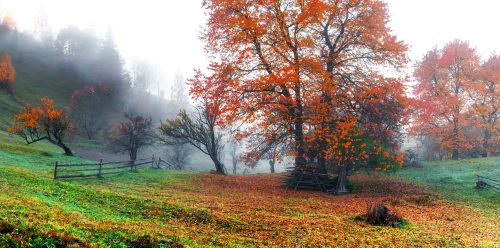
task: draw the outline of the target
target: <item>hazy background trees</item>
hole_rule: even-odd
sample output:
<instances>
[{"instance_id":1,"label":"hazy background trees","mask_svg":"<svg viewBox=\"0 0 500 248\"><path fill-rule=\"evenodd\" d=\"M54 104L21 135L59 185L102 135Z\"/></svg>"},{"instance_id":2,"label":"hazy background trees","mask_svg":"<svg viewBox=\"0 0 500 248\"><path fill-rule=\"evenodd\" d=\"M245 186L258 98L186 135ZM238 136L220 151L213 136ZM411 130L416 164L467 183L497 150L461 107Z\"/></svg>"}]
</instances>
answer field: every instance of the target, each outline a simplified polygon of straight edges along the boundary
<instances>
[{"instance_id":1,"label":"hazy background trees","mask_svg":"<svg viewBox=\"0 0 500 248\"><path fill-rule=\"evenodd\" d=\"M118 153L128 153L130 160L135 161L138 157L138 152L156 143L154 127L151 118L147 118L131 113L125 114L126 121L120 122L115 128L111 130L109 135L110 139L108 146L110 151Z\"/></svg>"},{"instance_id":2,"label":"hazy background trees","mask_svg":"<svg viewBox=\"0 0 500 248\"><path fill-rule=\"evenodd\" d=\"M429 150L439 153L439 158L446 158L457 159L465 157L486 156L499 153L499 132L500 128L498 123L500 103L498 99L499 89L500 60L497 55L491 55L489 59L482 61L478 53L466 41L454 40L440 49L434 49L430 51L416 64L415 77L418 82L414 90L416 96L415 113L415 120L413 126L413 133L422 136L427 136L422 144Z\"/></svg>"}]
</instances>

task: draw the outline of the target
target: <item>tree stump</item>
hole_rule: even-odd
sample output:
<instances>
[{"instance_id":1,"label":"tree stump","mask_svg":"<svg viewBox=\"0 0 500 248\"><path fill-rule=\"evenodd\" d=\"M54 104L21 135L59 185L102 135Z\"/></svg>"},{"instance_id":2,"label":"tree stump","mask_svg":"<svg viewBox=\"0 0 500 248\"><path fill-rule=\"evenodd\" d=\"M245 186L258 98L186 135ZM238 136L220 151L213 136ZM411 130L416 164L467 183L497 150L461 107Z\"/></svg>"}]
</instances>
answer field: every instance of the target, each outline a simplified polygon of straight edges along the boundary
<instances>
[{"instance_id":1,"label":"tree stump","mask_svg":"<svg viewBox=\"0 0 500 248\"><path fill-rule=\"evenodd\" d=\"M390 226L394 227L399 225L401 223L402 219L403 218L398 217L396 214L391 211L383 204L378 204L378 205L371 206L366 215L366 219L367 223L374 225L379 225Z\"/></svg>"}]
</instances>

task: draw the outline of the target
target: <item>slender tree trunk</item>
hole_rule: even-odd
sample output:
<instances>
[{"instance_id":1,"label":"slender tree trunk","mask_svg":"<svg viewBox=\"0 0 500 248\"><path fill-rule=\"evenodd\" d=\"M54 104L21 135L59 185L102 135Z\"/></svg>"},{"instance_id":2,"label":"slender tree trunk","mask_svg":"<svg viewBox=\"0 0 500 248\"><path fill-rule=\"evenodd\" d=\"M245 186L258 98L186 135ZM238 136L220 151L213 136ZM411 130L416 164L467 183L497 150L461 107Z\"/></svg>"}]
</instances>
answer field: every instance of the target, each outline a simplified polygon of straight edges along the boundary
<instances>
[{"instance_id":1,"label":"slender tree trunk","mask_svg":"<svg viewBox=\"0 0 500 248\"><path fill-rule=\"evenodd\" d=\"M483 148L482 157L488 157L489 145L489 141L491 137L491 133L487 130L484 131L484 135Z\"/></svg>"},{"instance_id":2,"label":"slender tree trunk","mask_svg":"<svg viewBox=\"0 0 500 248\"><path fill-rule=\"evenodd\" d=\"M347 186L347 175L348 169L346 165L343 165L338 168L338 172L337 185L336 190L337 194L348 193Z\"/></svg>"},{"instance_id":3,"label":"slender tree trunk","mask_svg":"<svg viewBox=\"0 0 500 248\"><path fill-rule=\"evenodd\" d=\"M295 167L298 168L305 167L306 163L305 155L304 142L303 128L302 126L303 122L301 117L297 117L295 123L295 128L294 132L295 134L295 150L296 154L295 161Z\"/></svg>"},{"instance_id":4,"label":"slender tree trunk","mask_svg":"<svg viewBox=\"0 0 500 248\"><path fill-rule=\"evenodd\" d=\"M452 160L458 160L459 158L459 149L458 151L459 142L458 135L459 137L458 126L458 120L455 119L453 123L453 129L452 146L453 144L452 153Z\"/></svg>"},{"instance_id":5,"label":"slender tree trunk","mask_svg":"<svg viewBox=\"0 0 500 248\"><path fill-rule=\"evenodd\" d=\"M326 162L325 153L326 148L320 147L321 151L318 158L318 172L322 174L327 174Z\"/></svg>"},{"instance_id":6,"label":"slender tree trunk","mask_svg":"<svg viewBox=\"0 0 500 248\"><path fill-rule=\"evenodd\" d=\"M275 161L276 160L273 159L269 160L270 167L270 171L271 173L275 173Z\"/></svg>"}]
</instances>

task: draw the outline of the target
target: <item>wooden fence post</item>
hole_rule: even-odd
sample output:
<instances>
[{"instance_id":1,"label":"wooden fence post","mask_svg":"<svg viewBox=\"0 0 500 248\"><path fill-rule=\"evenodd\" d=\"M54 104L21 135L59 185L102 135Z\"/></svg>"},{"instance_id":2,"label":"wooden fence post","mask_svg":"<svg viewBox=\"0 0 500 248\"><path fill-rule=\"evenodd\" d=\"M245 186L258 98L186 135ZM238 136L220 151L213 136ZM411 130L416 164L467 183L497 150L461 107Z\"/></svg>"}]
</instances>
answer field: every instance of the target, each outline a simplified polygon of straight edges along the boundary
<instances>
[{"instance_id":1,"label":"wooden fence post","mask_svg":"<svg viewBox=\"0 0 500 248\"><path fill-rule=\"evenodd\" d=\"M54 180L57 179L57 173L58 163L56 160L55 164L54 173Z\"/></svg>"},{"instance_id":2,"label":"wooden fence post","mask_svg":"<svg viewBox=\"0 0 500 248\"><path fill-rule=\"evenodd\" d=\"M98 178L99 177L103 176L101 175L102 173L102 161L104 160L100 159L99 166Z\"/></svg>"}]
</instances>

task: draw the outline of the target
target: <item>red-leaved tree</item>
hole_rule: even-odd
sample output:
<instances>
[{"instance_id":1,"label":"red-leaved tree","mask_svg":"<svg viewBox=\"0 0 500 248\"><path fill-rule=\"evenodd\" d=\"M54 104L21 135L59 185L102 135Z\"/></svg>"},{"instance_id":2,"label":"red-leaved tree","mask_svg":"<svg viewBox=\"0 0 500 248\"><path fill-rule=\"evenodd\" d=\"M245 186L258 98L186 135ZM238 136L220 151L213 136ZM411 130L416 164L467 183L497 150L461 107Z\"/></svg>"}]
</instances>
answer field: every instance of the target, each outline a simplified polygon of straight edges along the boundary
<instances>
[{"instance_id":1,"label":"red-leaved tree","mask_svg":"<svg viewBox=\"0 0 500 248\"><path fill-rule=\"evenodd\" d=\"M481 149L481 156L486 157L490 154L498 154L500 151L500 91L499 87L500 83L500 55L491 55L488 60L482 63L480 67L475 81L472 85L472 89L470 91L471 107L467 114L470 119L470 122L474 127L479 128L480 133L481 133L479 141Z\"/></svg>"},{"instance_id":2,"label":"red-leaved tree","mask_svg":"<svg viewBox=\"0 0 500 248\"><path fill-rule=\"evenodd\" d=\"M468 43L464 41L456 40L447 44L441 49L435 49L428 52L421 61L417 63L415 71L415 77L418 83L415 87L415 93L417 101L417 111L413 129L417 134L422 135L436 137L441 146L451 153L451 159L458 159L460 152L471 148L473 145L472 139L466 135L466 129L469 120L465 117L469 106L469 93L475 81L480 63L480 59L475 49L470 47Z\"/></svg>"}]
</instances>

